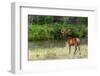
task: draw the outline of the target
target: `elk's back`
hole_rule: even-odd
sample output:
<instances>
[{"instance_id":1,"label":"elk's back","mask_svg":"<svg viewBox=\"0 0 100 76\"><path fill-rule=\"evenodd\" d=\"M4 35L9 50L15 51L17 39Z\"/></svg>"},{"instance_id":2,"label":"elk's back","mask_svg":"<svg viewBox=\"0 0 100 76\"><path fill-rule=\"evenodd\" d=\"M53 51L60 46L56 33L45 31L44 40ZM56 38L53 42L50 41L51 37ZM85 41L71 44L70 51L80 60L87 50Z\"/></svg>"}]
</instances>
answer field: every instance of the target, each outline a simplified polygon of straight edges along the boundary
<instances>
[{"instance_id":1,"label":"elk's back","mask_svg":"<svg viewBox=\"0 0 100 76\"><path fill-rule=\"evenodd\" d=\"M68 38L67 43L72 46L73 45L79 45L80 43L80 39L78 38Z\"/></svg>"}]
</instances>

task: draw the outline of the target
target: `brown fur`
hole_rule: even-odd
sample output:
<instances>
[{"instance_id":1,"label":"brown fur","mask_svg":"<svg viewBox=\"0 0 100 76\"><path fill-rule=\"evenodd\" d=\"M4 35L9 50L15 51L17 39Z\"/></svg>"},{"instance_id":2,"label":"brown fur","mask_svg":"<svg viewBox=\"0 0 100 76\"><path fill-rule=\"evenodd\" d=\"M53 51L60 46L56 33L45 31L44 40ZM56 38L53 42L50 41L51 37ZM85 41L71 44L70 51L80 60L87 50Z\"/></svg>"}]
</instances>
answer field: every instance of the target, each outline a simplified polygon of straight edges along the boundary
<instances>
[{"instance_id":1,"label":"brown fur","mask_svg":"<svg viewBox=\"0 0 100 76\"><path fill-rule=\"evenodd\" d=\"M71 51L71 46L74 46L75 48L74 54L76 54L77 49L77 47L80 52L80 45L79 47L80 43L80 39L78 38L73 37L69 37L66 41L67 44L68 42L69 48L69 54Z\"/></svg>"},{"instance_id":2,"label":"brown fur","mask_svg":"<svg viewBox=\"0 0 100 76\"><path fill-rule=\"evenodd\" d=\"M67 41L70 46L78 46L80 43L80 41L76 40L79 38L74 38L70 37L70 39L69 37Z\"/></svg>"}]
</instances>

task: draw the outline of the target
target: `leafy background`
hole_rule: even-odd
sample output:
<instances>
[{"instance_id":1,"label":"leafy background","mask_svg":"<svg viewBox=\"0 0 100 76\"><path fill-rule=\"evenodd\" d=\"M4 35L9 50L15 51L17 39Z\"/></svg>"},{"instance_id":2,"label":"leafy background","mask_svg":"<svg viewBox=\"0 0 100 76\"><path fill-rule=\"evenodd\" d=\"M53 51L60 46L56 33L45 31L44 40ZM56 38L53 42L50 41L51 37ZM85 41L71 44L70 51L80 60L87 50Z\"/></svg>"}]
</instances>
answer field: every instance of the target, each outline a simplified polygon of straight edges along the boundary
<instances>
[{"instance_id":1,"label":"leafy background","mask_svg":"<svg viewBox=\"0 0 100 76\"><path fill-rule=\"evenodd\" d=\"M86 17L79 17L63 16L50 16L34 15L28 15L28 26L29 24L28 29L28 40L31 41L51 40L58 40L65 39L61 37L61 32L59 32L63 29L67 29L65 30L71 29L71 32L68 33L66 39L68 36L72 36L82 38L87 37L87 33L88 29L87 30L88 22L88 18Z\"/></svg>"}]
</instances>

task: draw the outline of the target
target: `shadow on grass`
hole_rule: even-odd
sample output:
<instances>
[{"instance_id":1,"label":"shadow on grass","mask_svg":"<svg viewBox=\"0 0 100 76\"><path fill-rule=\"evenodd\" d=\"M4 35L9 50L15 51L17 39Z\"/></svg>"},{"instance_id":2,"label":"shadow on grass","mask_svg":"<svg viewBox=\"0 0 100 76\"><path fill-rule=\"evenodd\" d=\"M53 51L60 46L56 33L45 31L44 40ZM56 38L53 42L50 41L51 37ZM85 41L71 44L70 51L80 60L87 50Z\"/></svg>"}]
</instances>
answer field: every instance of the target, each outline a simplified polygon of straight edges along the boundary
<instances>
[{"instance_id":1,"label":"shadow on grass","mask_svg":"<svg viewBox=\"0 0 100 76\"><path fill-rule=\"evenodd\" d=\"M42 48L52 48L56 47L63 48L66 46L65 43L65 41L63 40L48 40L46 41L40 41L28 42L28 47L29 49ZM85 39L80 39L81 42L80 45L87 45L87 41L88 43L87 38L83 38Z\"/></svg>"},{"instance_id":2,"label":"shadow on grass","mask_svg":"<svg viewBox=\"0 0 100 76\"><path fill-rule=\"evenodd\" d=\"M29 42L28 44L28 48L32 49L33 48L47 48L60 47L65 47L65 42L62 40L58 40L60 41L56 40L52 41L54 40L49 40L47 41L41 41Z\"/></svg>"}]
</instances>

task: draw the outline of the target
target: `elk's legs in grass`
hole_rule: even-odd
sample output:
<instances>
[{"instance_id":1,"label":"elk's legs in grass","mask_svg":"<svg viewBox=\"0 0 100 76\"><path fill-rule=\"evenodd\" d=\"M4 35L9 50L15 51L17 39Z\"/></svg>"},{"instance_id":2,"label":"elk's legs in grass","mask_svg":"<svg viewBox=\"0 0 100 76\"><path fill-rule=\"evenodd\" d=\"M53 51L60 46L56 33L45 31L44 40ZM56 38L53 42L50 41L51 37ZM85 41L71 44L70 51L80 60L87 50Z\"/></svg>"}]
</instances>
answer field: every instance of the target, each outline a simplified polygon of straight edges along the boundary
<instances>
[{"instance_id":1,"label":"elk's legs in grass","mask_svg":"<svg viewBox=\"0 0 100 76\"><path fill-rule=\"evenodd\" d=\"M75 46L74 56L76 53L77 50L79 51L79 54L81 55L80 46ZM77 49L78 48L78 49Z\"/></svg>"},{"instance_id":2,"label":"elk's legs in grass","mask_svg":"<svg viewBox=\"0 0 100 76\"><path fill-rule=\"evenodd\" d=\"M76 53L78 49L80 55L81 55L80 46L75 46L74 56ZM71 45L69 45L69 55L71 52Z\"/></svg>"},{"instance_id":3,"label":"elk's legs in grass","mask_svg":"<svg viewBox=\"0 0 100 76\"><path fill-rule=\"evenodd\" d=\"M75 46L74 56L76 53L78 49L80 55L81 55L80 46ZM69 45L69 55L71 52L71 45Z\"/></svg>"}]
</instances>

